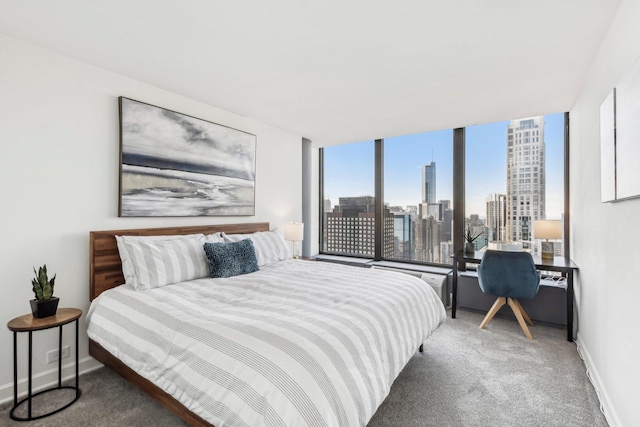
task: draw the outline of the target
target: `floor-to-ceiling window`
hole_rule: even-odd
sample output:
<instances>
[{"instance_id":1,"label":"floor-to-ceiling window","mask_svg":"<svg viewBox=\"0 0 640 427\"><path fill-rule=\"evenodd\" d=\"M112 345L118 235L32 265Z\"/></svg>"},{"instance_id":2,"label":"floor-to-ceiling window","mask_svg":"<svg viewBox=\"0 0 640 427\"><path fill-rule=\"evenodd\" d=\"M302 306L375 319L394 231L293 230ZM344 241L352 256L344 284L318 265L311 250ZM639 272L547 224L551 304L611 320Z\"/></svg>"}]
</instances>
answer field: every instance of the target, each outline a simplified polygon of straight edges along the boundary
<instances>
[{"instance_id":1,"label":"floor-to-ceiling window","mask_svg":"<svg viewBox=\"0 0 640 427\"><path fill-rule=\"evenodd\" d=\"M446 130L384 139L384 188L385 216L393 221L393 234L385 237L392 240L392 250L382 255L385 259L440 264L450 264L453 246L452 239L453 211L452 199L453 193L453 130Z\"/></svg>"},{"instance_id":2,"label":"floor-to-ceiling window","mask_svg":"<svg viewBox=\"0 0 640 427\"><path fill-rule=\"evenodd\" d=\"M324 178L323 187L324 194L322 201L322 252L341 255L374 257L375 201L374 176L374 140L356 143L325 147L323 151Z\"/></svg>"},{"instance_id":3,"label":"floor-to-ceiling window","mask_svg":"<svg viewBox=\"0 0 640 427\"><path fill-rule=\"evenodd\" d=\"M526 250L539 255L543 221L557 222L556 230L560 230L564 216L564 113L517 119L466 128L466 150L465 229L478 238L473 242L477 251L486 248ZM554 246L556 254L562 254L562 239L559 235Z\"/></svg>"},{"instance_id":4,"label":"floor-to-ceiling window","mask_svg":"<svg viewBox=\"0 0 640 427\"><path fill-rule=\"evenodd\" d=\"M475 238L473 242L476 250L490 248L529 251L536 255L541 254L543 221L551 220L563 233L567 218L564 211L567 186L565 175L566 120L567 114L559 113L462 128L462 148L454 144L454 130L447 130L327 147L322 150L322 207L321 252L430 264L450 264L454 243L461 250L463 235L455 236L454 229L461 229ZM464 224L454 227L454 176L465 176L464 190L458 185L459 204L464 213ZM564 254L565 246L562 235L550 238L556 255ZM462 170L455 171L453 159L456 155L465 161L457 163ZM375 194L382 195L382 201L376 199ZM376 233L376 225L379 220L381 225ZM549 243L545 237L546 250Z\"/></svg>"}]
</instances>

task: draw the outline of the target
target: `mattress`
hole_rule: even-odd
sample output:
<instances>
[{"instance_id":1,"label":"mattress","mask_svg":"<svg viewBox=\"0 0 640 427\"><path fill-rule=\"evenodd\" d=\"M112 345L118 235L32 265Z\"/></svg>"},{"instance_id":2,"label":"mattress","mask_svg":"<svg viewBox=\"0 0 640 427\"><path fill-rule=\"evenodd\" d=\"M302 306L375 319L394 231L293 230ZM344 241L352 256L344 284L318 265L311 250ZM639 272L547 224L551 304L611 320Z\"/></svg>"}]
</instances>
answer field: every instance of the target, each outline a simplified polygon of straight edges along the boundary
<instances>
[{"instance_id":1,"label":"mattress","mask_svg":"<svg viewBox=\"0 0 640 427\"><path fill-rule=\"evenodd\" d=\"M87 316L89 337L131 368L175 398L191 411L218 427L233 426L365 426L388 394L392 383L418 348L446 318L444 306L430 286L418 278L400 273L301 260L287 260L267 265L254 273L223 279L199 279L144 291L136 291L124 285L106 291L93 301Z\"/></svg>"}]
</instances>

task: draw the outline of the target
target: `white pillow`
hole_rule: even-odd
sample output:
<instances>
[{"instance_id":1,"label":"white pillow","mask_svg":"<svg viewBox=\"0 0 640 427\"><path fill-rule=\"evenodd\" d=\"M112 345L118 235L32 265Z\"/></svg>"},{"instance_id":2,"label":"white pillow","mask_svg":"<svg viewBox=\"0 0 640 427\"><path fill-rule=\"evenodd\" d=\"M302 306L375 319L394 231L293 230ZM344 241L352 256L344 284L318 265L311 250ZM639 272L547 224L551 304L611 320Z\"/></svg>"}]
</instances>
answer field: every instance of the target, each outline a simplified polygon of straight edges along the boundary
<instances>
[{"instance_id":1,"label":"white pillow","mask_svg":"<svg viewBox=\"0 0 640 427\"><path fill-rule=\"evenodd\" d=\"M135 274L135 281L134 286L136 290L146 290L184 281L207 277L210 273L203 249L202 237L192 237L179 239L146 241L124 237L123 241L132 262Z\"/></svg>"},{"instance_id":2,"label":"white pillow","mask_svg":"<svg viewBox=\"0 0 640 427\"><path fill-rule=\"evenodd\" d=\"M203 239L205 236L201 234L181 235L170 235L148 236L115 236L119 253L121 259L122 269L126 284L137 288L137 280L133 264L127 249L126 245L124 245L124 240L132 241L137 240L146 242L153 241L172 240L197 237Z\"/></svg>"},{"instance_id":3,"label":"white pillow","mask_svg":"<svg viewBox=\"0 0 640 427\"><path fill-rule=\"evenodd\" d=\"M225 243L225 241L223 237L222 232L218 232L204 236L203 243Z\"/></svg>"},{"instance_id":4,"label":"white pillow","mask_svg":"<svg viewBox=\"0 0 640 427\"><path fill-rule=\"evenodd\" d=\"M292 256L290 248L279 231L276 228L275 230L263 232L258 232L250 234L234 234L228 235L222 232L222 236L226 241L235 242L248 238L252 240L255 250L259 267L275 262L291 258Z\"/></svg>"}]
</instances>

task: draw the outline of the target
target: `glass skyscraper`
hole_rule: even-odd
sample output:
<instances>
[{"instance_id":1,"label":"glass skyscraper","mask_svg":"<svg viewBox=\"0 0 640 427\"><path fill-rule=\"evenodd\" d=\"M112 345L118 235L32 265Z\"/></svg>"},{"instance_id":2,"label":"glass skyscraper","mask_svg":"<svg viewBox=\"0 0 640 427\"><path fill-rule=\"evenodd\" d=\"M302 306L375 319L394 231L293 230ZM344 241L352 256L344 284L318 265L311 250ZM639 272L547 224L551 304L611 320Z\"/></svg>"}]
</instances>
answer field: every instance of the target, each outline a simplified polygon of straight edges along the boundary
<instances>
[{"instance_id":1,"label":"glass skyscraper","mask_svg":"<svg viewBox=\"0 0 640 427\"><path fill-rule=\"evenodd\" d=\"M436 202L436 163L432 161L428 164L423 166L422 175L422 203L426 203L428 204Z\"/></svg>"}]
</instances>

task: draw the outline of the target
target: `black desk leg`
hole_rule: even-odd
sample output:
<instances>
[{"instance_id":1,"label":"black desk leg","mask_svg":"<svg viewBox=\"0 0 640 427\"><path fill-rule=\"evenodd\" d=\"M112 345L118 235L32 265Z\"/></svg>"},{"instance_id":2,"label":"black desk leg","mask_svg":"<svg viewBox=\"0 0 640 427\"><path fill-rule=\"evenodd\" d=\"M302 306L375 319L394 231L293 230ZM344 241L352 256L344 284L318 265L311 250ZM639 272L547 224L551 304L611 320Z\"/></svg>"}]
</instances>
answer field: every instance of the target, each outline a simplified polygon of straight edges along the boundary
<instances>
[{"instance_id":1,"label":"black desk leg","mask_svg":"<svg viewBox=\"0 0 640 427\"><path fill-rule=\"evenodd\" d=\"M457 261L454 257L453 267L452 288L452 318L456 318L457 302L458 275L458 272Z\"/></svg>"},{"instance_id":2,"label":"black desk leg","mask_svg":"<svg viewBox=\"0 0 640 427\"><path fill-rule=\"evenodd\" d=\"M570 343L574 341L573 336L574 300L573 277L573 271L569 270L567 274L567 339Z\"/></svg>"}]
</instances>

